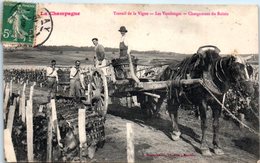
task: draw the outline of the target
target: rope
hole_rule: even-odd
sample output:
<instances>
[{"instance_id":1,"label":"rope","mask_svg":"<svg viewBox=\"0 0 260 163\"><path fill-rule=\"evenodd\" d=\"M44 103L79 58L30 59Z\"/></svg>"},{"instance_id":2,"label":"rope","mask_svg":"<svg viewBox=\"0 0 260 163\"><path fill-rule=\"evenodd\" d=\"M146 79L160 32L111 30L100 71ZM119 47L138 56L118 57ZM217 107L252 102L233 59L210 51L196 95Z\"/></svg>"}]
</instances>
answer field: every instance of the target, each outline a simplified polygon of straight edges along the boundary
<instances>
[{"instance_id":1,"label":"rope","mask_svg":"<svg viewBox=\"0 0 260 163\"><path fill-rule=\"evenodd\" d=\"M201 84L210 94L216 101L219 105L221 105L224 110L230 114L230 116L244 127L246 128L251 132L255 134L260 137L260 133L255 131L255 130L251 128L245 124L229 111L216 97L207 87L204 83L201 82Z\"/></svg>"}]
</instances>

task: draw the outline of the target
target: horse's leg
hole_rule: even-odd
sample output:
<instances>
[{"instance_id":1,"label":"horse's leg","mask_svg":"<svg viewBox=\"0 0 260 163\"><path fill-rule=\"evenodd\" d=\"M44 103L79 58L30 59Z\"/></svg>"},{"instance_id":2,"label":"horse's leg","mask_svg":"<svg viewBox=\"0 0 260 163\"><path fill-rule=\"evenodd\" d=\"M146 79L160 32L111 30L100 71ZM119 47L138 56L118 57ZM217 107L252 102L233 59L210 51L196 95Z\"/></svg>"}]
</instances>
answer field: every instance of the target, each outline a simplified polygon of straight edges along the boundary
<instances>
[{"instance_id":1,"label":"horse's leg","mask_svg":"<svg viewBox=\"0 0 260 163\"><path fill-rule=\"evenodd\" d=\"M201 105L199 107L200 114L201 120L201 129L202 131L201 146L200 148L202 155L207 156L211 156L211 153L208 147L206 138L205 137L205 133L207 129L207 106L206 101L203 100Z\"/></svg>"},{"instance_id":2,"label":"horse's leg","mask_svg":"<svg viewBox=\"0 0 260 163\"><path fill-rule=\"evenodd\" d=\"M224 154L223 150L220 148L219 139L219 120L221 113L221 107L217 105L214 106L218 106L213 108L212 107L213 125L212 123L213 127L213 147L214 145L213 149L215 154L220 155Z\"/></svg>"},{"instance_id":3,"label":"horse's leg","mask_svg":"<svg viewBox=\"0 0 260 163\"><path fill-rule=\"evenodd\" d=\"M169 102L169 101L168 99L167 105L167 109L169 113L169 115L171 119L173 130L171 134L171 138L175 141L179 140L180 138L181 133L178 126L178 108L179 106L175 104L172 103L174 102Z\"/></svg>"}]
</instances>

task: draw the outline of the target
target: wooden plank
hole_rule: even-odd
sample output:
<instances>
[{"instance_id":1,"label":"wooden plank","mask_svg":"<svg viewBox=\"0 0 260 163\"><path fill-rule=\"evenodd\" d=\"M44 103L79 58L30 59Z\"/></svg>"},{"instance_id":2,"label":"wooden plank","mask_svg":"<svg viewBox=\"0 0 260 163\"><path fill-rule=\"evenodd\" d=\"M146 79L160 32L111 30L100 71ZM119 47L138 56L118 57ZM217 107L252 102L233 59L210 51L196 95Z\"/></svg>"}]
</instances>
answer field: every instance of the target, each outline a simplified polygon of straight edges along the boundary
<instances>
[{"instance_id":1,"label":"wooden plank","mask_svg":"<svg viewBox=\"0 0 260 163\"><path fill-rule=\"evenodd\" d=\"M8 115L7 124L7 129L9 129L10 133L12 133L13 123L14 116L16 107L16 98L14 98L14 102L13 105L10 106Z\"/></svg>"},{"instance_id":2,"label":"wooden plank","mask_svg":"<svg viewBox=\"0 0 260 163\"><path fill-rule=\"evenodd\" d=\"M126 123L127 135L127 162L129 163L133 163L135 161L134 148L134 134L132 128L132 124L130 123Z\"/></svg>"},{"instance_id":3,"label":"wooden plank","mask_svg":"<svg viewBox=\"0 0 260 163\"><path fill-rule=\"evenodd\" d=\"M80 150L80 161L84 155L85 157L85 155L87 148L87 142L86 131L85 127L86 123L86 112L84 108L82 108L78 110L78 126L79 134Z\"/></svg>"},{"instance_id":4,"label":"wooden plank","mask_svg":"<svg viewBox=\"0 0 260 163\"><path fill-rule=\"evenodd\" d=\"M58 124L57 115L56 108L55 99L51 99L51 105L52 115L52 119L53 127L57 136L58 143L61 148L62 146L62 144L60 142L61 139L60 132Z\"/></svg>"},{"instance_id":5,"label":"wooden plank","mask_svg":"<svg viewBox=\"0 0 260 163\"><path fill-rule=\"evenodd\" d=\"M177 87L183 85L181 84L187 85L198 84L202 82L202 80L200 79L183 79L179 81L178 82L174 80L162 81L145 82L140 82L139 86L138 84L137 86L141 88L142 86L142 89L138 89L138 91L156 90L161 89L165 89L169 87L171 84L173 87Z\"/></svg>"},{"instance_id":6,"label":"wooden plank","mask_svg":"<svg viewBox=\"0 0 260 163\"><path fill-rule=\"evenodd\" d=\"M11 131L10 133L9 129L5 129L4 132L4 150L6 162L17 162L15 153L13 145L11 135Z\"/></svg>"},{"instance_id":7,"label":"wooden plank","mask_svg":"<svg viewBox=\"0 0 260 163\"><path fill-rule=\"evenodd\" d=\"M3 84L2 87L3 85L3 90L5 91L5 88L6 84L5 80L3 80ZM6 92L4 92L2 92L4 93ZM6 94L4 94L4 95L5 95Z\"/></svg>"},{"instance_id":8,"label":"wooden plank","mask_svg":"<svg viewBox=\"0 0 260 163\"><path fill-rule=\"evenodd\" d=\"M6 85L5 93L4 102L4 120L6 120L7 107L9 99L10 95L9 97L10 94L9 91L10 93L9 84L8 82Z\"/></svg>"},{"instance_id":9,"label":"wooden plank","mask_svg":"<svg viewBox=\"0 0 260 163\"><path fill-rule=\"evenodd\" d=\"M48 122L48 130L47 145L47 153L46 160L47 162L51 162L52 160L52 139L53 135L52 130L53 126L52 119L52 115L51 111L52 109L50 108L50 104L47 104L47 108Z\"/></svg>"},{"instance_id":10,"label":"wooden plank","mask_svg":"<svg viewBox=\"0 0 260 163\"><path fill-rule=\"evenodd\" d=\"M32 100L27 100L26 114L26 118L27 134L27 152L28 162L32 162L34 161L33 154L33 118L32 105L33 107L32 102Z\"/></svg>"},{"instance_id":11,"label":"wooden plank","mask_svg":"<svg viewBox=\"0 0 260 163\"><path fill-rule=\"evenodd\" d=\"M22 97L20 102L20 106L19 106L21 109L22 122L26 123L25 122L26 118L26 106L25 93Z\"/></svg>"},{"instance_id":12,"label":"wooden plank","mask_svg":"<svg viewBox=\"0 0 260 163\"><path fill-rule=\"evenodd\" d=\"M86 126L85 118L86 120L85 116L86 118L85 113L85 109L83 108L84 109L79 109L78 112L78 121L79 137L80 145L84 144L84 142L85 144L87 140L86 135L85 124Z\"/></svg>"},{"instance_id":13,"label":"wooden plank","mask_svg":"<svg viewBox=\"0 0 260 163\"><path fill-rule=\"evenodd\" d=\"M19 116L23 115L22 114L22 110L23 100L23 96L24 95L20 94L19 101L19 108L18 106L19 112Z\"/></svg>"},{"instance_id":14,"label":"wooden plank","mask_svg":"<svg viewBox=\"0 0 260 163\"><path fill-rule=\"evenodd\" d=\"M90 98L91 88L91 86L88 82L87 89L88 89L87 92L87 102L90 103L90 102L91 98L90 100L91 96Z\"/></svg>"},{"instance_id":15,"label":"wooden plank","mask_svg":"<svg viewBox=\"0 0 260 163\"><path fill-rule=\"evenodd\" d=\"M30 88L29 100L32 100L33 96L34 89L34 85L33 84Z\"/></svg>"},{"instance_id":16,"label":"wooden plank","mask_svg":"<svg viewBox=\"0 0 260 163\"><path fill-rule=\"evenodd\" d=\"M19 116L21 112L22 119L23 120L21 121L25 123L26 117L25 110L26 100L25 102L26 97L25 96L26 84L25 82L23 86L22 95L20 100L19 111Z\"/></svg>"},{"instance_id":17,"label":"wooden plank","mask_svg":"<svg viewBox=\"0 0 260 163\"><path fill-rule=\"evenodd\" d=\"M143 94L156 98L160 98L160 95L159 95L152 93L147 92L143 92Z\"/></svg>"},{"instance_id":18,"label":"wooden plank","mask_svg":"<svg viewBox=\"0 0 260 163\"><path fill-rule=\"evenodd\" d=\"M22 93L25 93L26 89L26 85L28 84L24 83Z\"/></svg>"}]
</instances>

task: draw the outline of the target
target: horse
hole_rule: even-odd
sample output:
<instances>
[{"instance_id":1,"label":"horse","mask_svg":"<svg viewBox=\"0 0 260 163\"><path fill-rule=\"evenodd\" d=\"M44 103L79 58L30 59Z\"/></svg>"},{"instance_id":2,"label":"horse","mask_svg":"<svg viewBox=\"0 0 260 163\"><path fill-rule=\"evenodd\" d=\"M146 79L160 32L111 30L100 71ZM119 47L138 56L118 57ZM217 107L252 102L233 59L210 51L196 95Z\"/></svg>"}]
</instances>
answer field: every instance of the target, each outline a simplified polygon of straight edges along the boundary
<instances>
[{"instance_id":1,"label":"horse","mask_svg":"<svg viewBox=\"0 0 260 163\"><path fill-rule=\"evenodd\" d=\"M183 85L180 87L171 86L170 90L167 96L167 108L172 124L173 131L171 133L171 138L174 140L179 140L181 133L178 124L178 110L182 104L186 104L195 105L198 109L200 114L202 135L201 139L200 148L201 154L207 156L211 155L205 135L207 127L207 115L206 113L209 105L212 110L213 122L213 152L218 155L224 154L219 142L219 119L221 115L222 106L211 96L214 95L221 102L224 94L233 86L240 87L242 83L249 80L248 71L247 71L245 62L238 56L233 56L231 55L222 57L219 55L220 51L216 46L209 45L200 47L196 53L190 57L188 57L176 65L169 65L163 72L159 79L159 81L189 79L200 79L204 82L191 85Z\"/></svg>"}]
</instances>

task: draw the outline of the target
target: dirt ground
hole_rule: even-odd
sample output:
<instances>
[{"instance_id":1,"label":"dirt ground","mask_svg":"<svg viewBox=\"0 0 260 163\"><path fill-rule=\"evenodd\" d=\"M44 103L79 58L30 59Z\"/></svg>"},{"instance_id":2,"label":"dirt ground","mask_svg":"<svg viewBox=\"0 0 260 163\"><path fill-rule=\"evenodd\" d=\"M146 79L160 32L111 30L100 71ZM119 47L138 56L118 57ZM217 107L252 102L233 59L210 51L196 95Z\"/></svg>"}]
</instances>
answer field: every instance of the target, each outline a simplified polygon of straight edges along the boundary
<instances>
[{"instance_id":1,"label":"dirt ground","mask_svg":"<svg viewBox=\"0 0 260 163\"><path fill-rule=\"evenodd\" d=\"M228 121L221 118L220 123L220 139L225 155L219 156L213 154L211 157L204 157L199 152L201 131L200 128L200 121L196 118L191 110L180 110L179 117L180 128L182 133L180 141L172 141L169 134L171 127L169 118L165 110L161 111L161 117L157 118L147 119L142 113L140 107L128 108L124 106L110 104L108 110L107 119L105 124L106 140L105 144L103 148L99 148L91 162L126 162L127 155L126 148L126 123L132 123L134 135L135 161L140 162L196 162L200 163L207 162L246 162L255 163L259 158L259 138L245 129L241 129L237 126L232 121ZM37 106L46 102L47 96L46 89L35 86L35 89L33 103L34 101L34 111L37 111ZM208 139L208 144L212 149L212 128L211 111L208 112L209 120L209 127L206 135ZM22 89L22 85L15 84L13 92L17 92L19 88ZM27 98L29 93L29 88L26 89Z\"/></svg>"}]
</instances>

